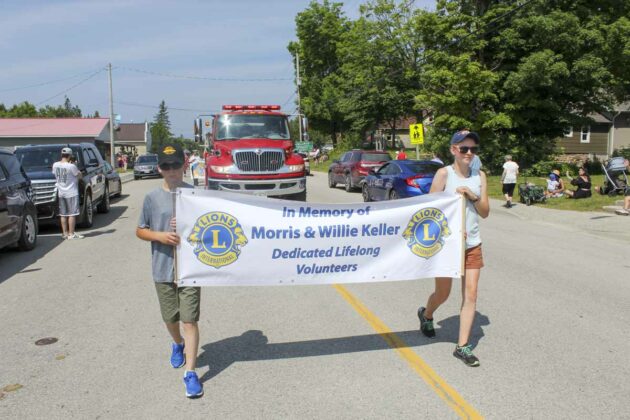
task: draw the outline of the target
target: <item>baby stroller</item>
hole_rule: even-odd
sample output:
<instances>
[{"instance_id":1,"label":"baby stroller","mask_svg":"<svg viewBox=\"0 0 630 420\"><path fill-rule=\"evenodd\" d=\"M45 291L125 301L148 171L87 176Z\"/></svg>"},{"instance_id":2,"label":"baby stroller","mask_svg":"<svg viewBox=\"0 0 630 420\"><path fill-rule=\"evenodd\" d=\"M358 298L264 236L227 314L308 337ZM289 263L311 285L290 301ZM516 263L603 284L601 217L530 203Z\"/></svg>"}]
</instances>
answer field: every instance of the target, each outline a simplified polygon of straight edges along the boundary
<instances>
[{"instance_id":1,"label":"baby stroller","mask_svg":"<svg viewBox=\"0 0 630 420\"><path fill-rule=\"evenodd\" d=\"M519 190L520 202L528 206L534 203L546 203L546 197L544 192L544 188L528 182L523 184L519 184Z\"/></svg>"},{"instance_id":2,"label":"baby stroller","mask_svg":"<svg viewBox=\"0 0 630 420\"><path fill-rule=\"evenodd\" d=\"M605 195L614 196L620 193L623 193L628 185L628 179L625 165L624 164L625 157L615 157L608 160L605 165L602 163L602 168L604 172L605 178L603 186L600 189L600 194Z\"/></svg>"}]
</instances>

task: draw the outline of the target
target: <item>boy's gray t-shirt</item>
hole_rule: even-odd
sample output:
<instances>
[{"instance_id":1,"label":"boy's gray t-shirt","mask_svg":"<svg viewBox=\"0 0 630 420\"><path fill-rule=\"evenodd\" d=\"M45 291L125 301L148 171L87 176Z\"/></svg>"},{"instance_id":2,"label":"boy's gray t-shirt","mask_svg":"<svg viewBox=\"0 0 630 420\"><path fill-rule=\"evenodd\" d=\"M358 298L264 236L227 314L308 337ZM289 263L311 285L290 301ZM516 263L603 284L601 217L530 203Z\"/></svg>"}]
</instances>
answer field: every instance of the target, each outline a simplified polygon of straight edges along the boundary
<instances>
[{"instance_id":1,"label":"boy's gray t-shirt","mask_svg":"<svg viewBox=\"0 0 630 420\"><path fill-rule=\"evenodd\" d=\"M165 232L172 231L170 224L174 212L173 205L173 193L167 191L160 187L148 193L145 197L138 224L139 228L147 228L153 231ZM174 250L173 246L163 244L156 241L151 241L152 263L152 269L153 281L160 283L166 283L173 282L174 278ZM182 184L180 188L194 188L190 184Z\"/></svg>"}]
</instances>

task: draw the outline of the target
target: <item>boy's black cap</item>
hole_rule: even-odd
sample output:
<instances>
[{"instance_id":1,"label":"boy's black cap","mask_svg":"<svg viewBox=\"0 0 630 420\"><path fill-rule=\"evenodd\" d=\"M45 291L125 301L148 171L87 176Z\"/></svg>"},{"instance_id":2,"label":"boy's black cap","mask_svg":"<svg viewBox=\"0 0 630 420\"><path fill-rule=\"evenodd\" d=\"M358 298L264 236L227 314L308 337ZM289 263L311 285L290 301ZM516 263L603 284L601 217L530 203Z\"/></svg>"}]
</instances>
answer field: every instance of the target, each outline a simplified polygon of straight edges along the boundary
<instances>
[{"instance_id":1,"label":"boy's black cap","mask_svg":"<svg viewBox=\"0 0 630 420\"><path fill-rule=\"evenodd\" d=\"M175 144L168 144L161 147L158 152L158 165L167 164L165 163L183 165L185 160L184 153L182 149L179 145Z\"/></svg>"}]
</instances>

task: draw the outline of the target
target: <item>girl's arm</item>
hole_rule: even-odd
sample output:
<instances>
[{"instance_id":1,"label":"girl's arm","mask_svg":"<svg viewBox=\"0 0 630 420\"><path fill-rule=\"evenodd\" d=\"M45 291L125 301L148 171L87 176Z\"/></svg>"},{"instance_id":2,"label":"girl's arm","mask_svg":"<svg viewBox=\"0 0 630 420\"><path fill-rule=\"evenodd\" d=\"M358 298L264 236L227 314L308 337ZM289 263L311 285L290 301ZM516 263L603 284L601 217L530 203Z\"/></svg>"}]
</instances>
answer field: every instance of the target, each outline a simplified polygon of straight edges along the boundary
<instances>
[{"instance_id":1,"label":"girl's arm","mask_svg":"<svg viewBox=\"0 0 630 420\"><path fill-rule=\"evenodd\" d=\"M436 173L433 180L429 194L430 193L440 192L444 191L448 174L446 168L440 168Z\"/></svg>"},{"instance_id":2,"label":"girl's arm","mask_svg":"<svg viewBox=\"0 0 630 420\"><path fill-rule=\"evenodd\" d=\"M487 188L487 180L485 172L480 171L481 185L481 193L477 201L474 201L473 203L479 215L483 218L487 218L489 214L490 209Z\"/></svg>"}]
</instances>

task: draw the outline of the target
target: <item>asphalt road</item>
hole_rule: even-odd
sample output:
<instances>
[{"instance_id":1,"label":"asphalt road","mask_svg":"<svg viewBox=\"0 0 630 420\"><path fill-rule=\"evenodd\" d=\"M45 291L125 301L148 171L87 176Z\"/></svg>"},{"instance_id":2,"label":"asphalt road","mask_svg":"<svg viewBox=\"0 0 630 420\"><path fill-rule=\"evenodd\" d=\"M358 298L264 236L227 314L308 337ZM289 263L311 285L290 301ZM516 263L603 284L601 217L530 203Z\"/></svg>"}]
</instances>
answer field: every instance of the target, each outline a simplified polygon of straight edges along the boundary
<instances>
[{"instance_id":1,"label":"asphalt road","mask_svg":"<svg viewBox=\"0 0 630 420\"><path fill-rule=\"evenodd\" d=\"M200 374L205 382L205 397L187 401L181 380L183 372L169 367L169 339L161 321L151 278L149 245L135 238L134 230L144 194L159 184L159 179L125 183L125 195L113 204L112 213L95 217L95 226L82 241L62 241L54 228L45 228L34 252L0 251L0 389L18 383L22 388L0 393L0 418L452 418L477 414L489 418L629 418L630 372L627 353L630 340L630 242L615 235L593 234L578 223L551 224L543 217L519 217L495 205L482 226L486 267L482 270L477 315L471 340L482 367L469 369L451 355L458 328L459 294L456 290L436 315L438 338L427 340L417 332L416 310L432 290L434 280L349 285L341 289L330 286L205 288L202 293ZM316 174L308 180L309 202L357 202L362 195L328 188L323 174ZM54 345L38 346L34 342L47 336L59 339Z\"/></svg>"}]
</instances>

